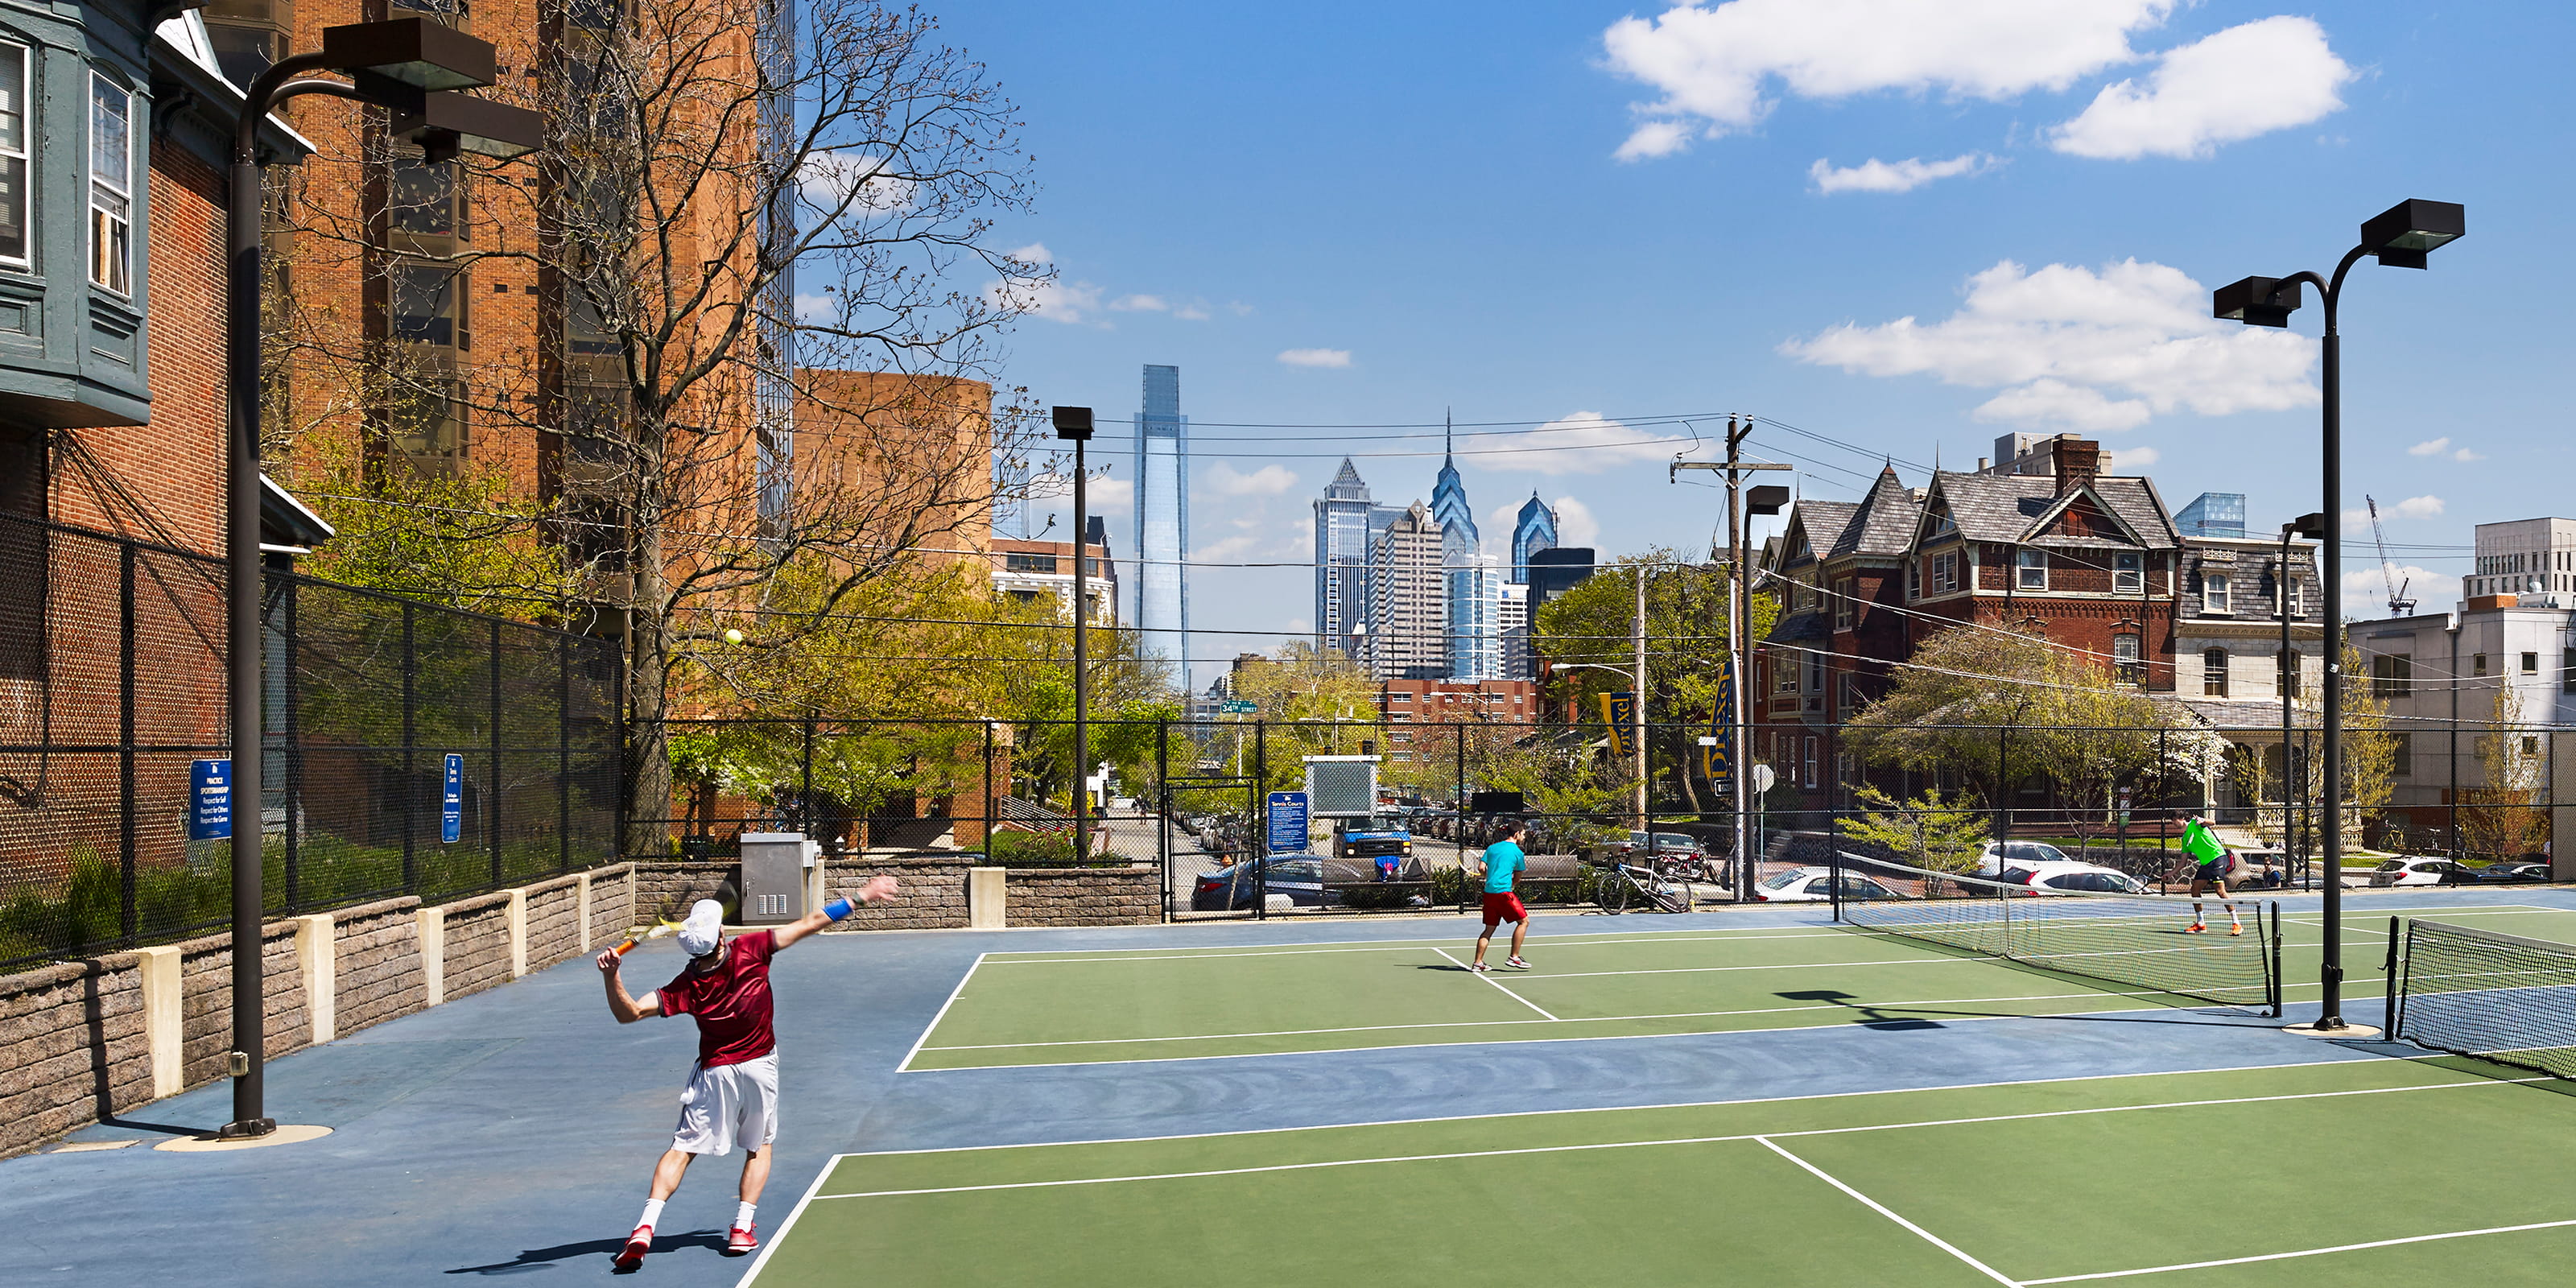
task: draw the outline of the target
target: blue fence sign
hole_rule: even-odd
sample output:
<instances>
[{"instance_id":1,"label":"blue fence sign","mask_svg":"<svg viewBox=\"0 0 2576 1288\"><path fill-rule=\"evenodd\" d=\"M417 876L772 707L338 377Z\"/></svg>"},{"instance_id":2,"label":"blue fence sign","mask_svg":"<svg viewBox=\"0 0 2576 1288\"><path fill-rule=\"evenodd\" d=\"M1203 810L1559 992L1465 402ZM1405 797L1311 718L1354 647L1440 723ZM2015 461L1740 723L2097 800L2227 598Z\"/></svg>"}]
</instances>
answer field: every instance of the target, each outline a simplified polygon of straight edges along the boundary
<instances>
[{"instance_id":1,"label":"blue fence sign","mask_svg":"<svg viewBox=\"0 0 2576 1288\"><path fill-rule=\"evenodd\" d=\"M190 840L228 839L231 835L231 763L229 759L201 759L192 761L190 800L187 835Z\"/></svg>"},{"instance_id":2,"label":"blue fence sign","mask_svg":"<svg viewBox=\"0 0 2576 1288\"><path fill-rule=\"evenodd\" d=\"M1305 851L1309 844L1310 815L1308 794L1302 791L1273 791L1267 795L1267 850L1271 853L1293 853Z\"/></svg>"},{"instance_id":3,"label":"blue fence sign","mask_svg":"<svg viewBox=\"0 0 2576 1288\"><path fill-rule=\"evenodd\" d=\"M463 771L463 756L450 753L444 757L444 779L441 810L441 843L457 843L461 835Z\"/></svg>"}]
</instances>

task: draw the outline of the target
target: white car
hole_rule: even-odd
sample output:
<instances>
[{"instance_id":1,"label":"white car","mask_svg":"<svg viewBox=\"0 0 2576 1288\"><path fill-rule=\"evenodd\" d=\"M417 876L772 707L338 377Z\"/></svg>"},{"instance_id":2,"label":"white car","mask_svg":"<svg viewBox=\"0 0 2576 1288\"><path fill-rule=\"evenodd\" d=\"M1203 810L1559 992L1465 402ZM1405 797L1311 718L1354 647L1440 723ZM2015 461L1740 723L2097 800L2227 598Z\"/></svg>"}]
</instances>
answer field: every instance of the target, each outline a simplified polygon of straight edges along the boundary
<instances>
[{"instance_id":1,"label":"white car","mask_svg":"<svg viewBox=\"0 0 2576 1288\"><path fill-rule=\"evenodd\" d=\"M1754 899L1759 902L1811 902L1830 901L1834 896L1834 874L1830 868L1802 867L1783 871L1762 879L1755 884ZM1841 879L1844 899L1893 900L1907 897L1869 877L1855 873L1843 873Z\"/></svg>"},{"instance_id":2,"label":"white car","mask_svg":"<svg viewBox=\"0 0 2576 1288\"><path fill-rule=\"evenodd\" d=\"M2073 861L2056 861L2015 865L2005 870L2002 880L2027 884L2037 893L2047 894L2098 893L2131 894L2151 893L2150 888L2132 877L2115 869Z\"/></svg>"},{"instance_id":3,"label":"white car","mask_svg":"<svg viewBox=\"0 0 2576 1288\"><path fill-rule=\"evenodd\" d=\"M2476 872L2448 859L2409 856L2383 861L2369 877L2371 887L2465 885L2476 884L2478 880Z\"/></svg>"},{"instance_id":4,"label":"white car","mask_svg":"<svg viewBox=\"0 0 2576 1288\"><path fill-rule=\"evenodd\" d=\"M1970 872L1975 875L1994 879L2006 868L2033 868L2045 864L2060 864L2074 862L2063 851L2054 846L2039 841L1987 841Z\"/></svg>"}]
</instances>

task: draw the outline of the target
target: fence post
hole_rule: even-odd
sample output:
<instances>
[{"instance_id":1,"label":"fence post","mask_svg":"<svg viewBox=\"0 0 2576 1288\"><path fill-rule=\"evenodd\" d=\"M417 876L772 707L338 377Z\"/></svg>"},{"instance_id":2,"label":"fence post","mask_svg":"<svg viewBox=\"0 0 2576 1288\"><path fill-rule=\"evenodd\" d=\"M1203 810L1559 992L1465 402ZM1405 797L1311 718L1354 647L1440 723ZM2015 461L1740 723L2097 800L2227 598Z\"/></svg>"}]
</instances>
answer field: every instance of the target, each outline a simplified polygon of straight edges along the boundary
<instances>
[{"instance_id":1,"label":"fence post","mask_svg":"<svg viewBox=\"0 0 2576 1288\"><path fill-rule=\"evenodd\" d=\"M994 756L996 739L993 721L983 721L983 787L982 800L983 814L981 847L989 865L994 859L994 840L993 835L997 811L994 799Z\"/></svg>"},{"instance_id":2,"label":"fence post","mask_svg":"<svg viewBox=\"0 0 2576 1288\"><path fill-rule=\"evenodd\" d=\"M1168 923L1172 920L1174 897L1172 886L1170 831L1171 798L1168 783L1168 755L1169 721L1159 719L1156 724L1156 762L1155 799L1157 803L1157 853L1161 892L1158 902L1162 910L1161 921Z\"/></svg>"},{"instance_id":3,"label":"fence post","mask_svg":"<svg viewBox=\"0 0 2576 1288\"><path fill-rule=\"evenodd\" d=\"M556 783L558 824L559 874L569 872L571 866L570 809L571 783L570 698L571 640L558 635L555 642L558 661L557 690L557 711L558 773ZM588 945L586 934L582 946L586 949ZM583 915L587 917L587 902Z\"/></svg>"},{"instance_id":4,"label":"fence post","mask_svg":"<svg viewBox=\"0 0 2576 1288\"><path fill-rule=\"evenodd\" d=\"M816 720L810 714L804 722L802 732L801 775L798 814L798 830L807 834L810 839L818 814L813 798L813 764L816 733ZM860 840L862 853L873 838L867 834L870 829L868 822L863 820Z\"/></svg>"},{"instance_id":5,"label":"fence post","mask_svg":"<svg viewBox=\"0 0 2576 1288\"><path fill-rule=\"evenodd\" d=\"M414 745L416 733L416 606L406 599L401 606L402 635L400 781L403 889L406 894L420 895L416 839L416 798L420 787L415 780Z\"/></svg>"},{"instance_id":6,"label":"fence post","mask_svg":"<svg viewBox=\"0 0 2576 1288\"><path fill-rule=\"evenodd\" d=\"M1997 725L1998 741L1995 839L2000 842L2008 837L2010 829L2008 766L2009 725Z\"/></svg>"},{"instance_id":7,"label":"fence post","mask_svg":"<svg viewBox=\"0 0 2576 1288\"><path fill-rule=\"evenodd\" d=\"M488 710L490 725L490 749L492 760L488 782L489 801L487 815L490 873L490 883L497 888L503 884L502 818L503 800L503 703L502 624L497 618L488 624L490 652Z\"/></svg>"},{"instance_id":8,"label":"fence post","mask_svg":"<svg viewBox=\"0 0 2576 1288\"><path fill-rule=\"evenodd\" d=\"M136 750L136 621L135 582L137 551L132 543L120 546L120 671L119 675L120 731L120 941L130 946L139 939L138 888L138 804Z\"/></svg>"},{"instance_id":9,"label":"fence post","mask_svg":"<svg viewBox=\"0 0 2576 1288\"><path fill-rule=\"evenodd\" d=\"M300 598L297 580L291 574L284 577L284 655L278 680L283 696L284 870L285 892L284 910L290 913L301 911L300 869L302 761L300 753L300 709L299 690Z\"/></svg>"}]
</instances>

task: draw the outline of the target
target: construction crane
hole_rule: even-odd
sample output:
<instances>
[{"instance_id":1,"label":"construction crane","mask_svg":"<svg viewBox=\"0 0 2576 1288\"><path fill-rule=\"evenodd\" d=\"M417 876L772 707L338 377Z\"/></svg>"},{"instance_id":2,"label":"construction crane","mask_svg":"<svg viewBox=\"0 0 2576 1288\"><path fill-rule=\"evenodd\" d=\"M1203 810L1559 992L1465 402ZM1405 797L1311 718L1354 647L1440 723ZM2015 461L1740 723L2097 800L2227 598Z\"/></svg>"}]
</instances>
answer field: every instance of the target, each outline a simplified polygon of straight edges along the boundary
<instances>
[{"instance_id":1,"label":"construction crane","mask_svg":"<svg viewBox=\"0 0 2576 1288\"><path fill-rule=\"evenodd\" d=\"M2393 617L2405 617L2412 614L2417 601L2404 594L2411 585L2411 577L2401 582L2398 578L2388 553L2379 513L2375 500L2366 494L2365 498L2381 562L2384 582L2388 591L2387 602Z\"/></svg>"}]
</instances>

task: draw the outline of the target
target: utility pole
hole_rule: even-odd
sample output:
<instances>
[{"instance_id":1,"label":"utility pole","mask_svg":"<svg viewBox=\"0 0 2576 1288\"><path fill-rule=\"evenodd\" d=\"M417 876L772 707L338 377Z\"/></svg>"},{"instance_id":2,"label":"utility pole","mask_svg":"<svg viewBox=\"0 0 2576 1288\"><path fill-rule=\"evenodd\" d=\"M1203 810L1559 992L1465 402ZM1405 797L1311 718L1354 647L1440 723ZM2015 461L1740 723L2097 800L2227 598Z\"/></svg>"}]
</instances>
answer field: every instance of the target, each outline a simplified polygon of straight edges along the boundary
<instances>
[{"instance_id":1,"label":"utility pole","mask_svg":"<svg viewBox=\"0 0 2576 1288\"><path fill-rule=\"evenodd\" d=\"M1645 639L1646 587L1652 565L1640 564L1637 569L1635 614L1633 636L1635 701L1631 709L1636 751L1636 808L1639 829L1646 834L1645 849L1650 862L1654 853L1648 804L1649 792L1647 779L1646 714L1648 687Z\"/></svg>"},{"instance_id":2,"label":"utility pole","mask_svg":"<svg viewBox=\"0 0 2576 1288\"><path fill-rule=\"evenodd\" d=\"M1752 418L1730 416L1726 432L1727 458L1725 462L1675 462L1670 473L1686 469L1722 469L1726 475L1729 566L1729 692L1732 702L1728 755L1729 787L1733 815L1732 838L1735 854L1734 898L1746 902L1759 866L1750 846L1750 705L1745 683L1750 661L1750 578L1745 552L1745 519L1750 515L1776 515L1787 500L1787 489L1776 486L1756 487L1749 498L1742 495L1742 474L1752 471L1792 469L1787 464L1743 461L1740 448L1753 429Z\"/></svg>"}]
</instances>

